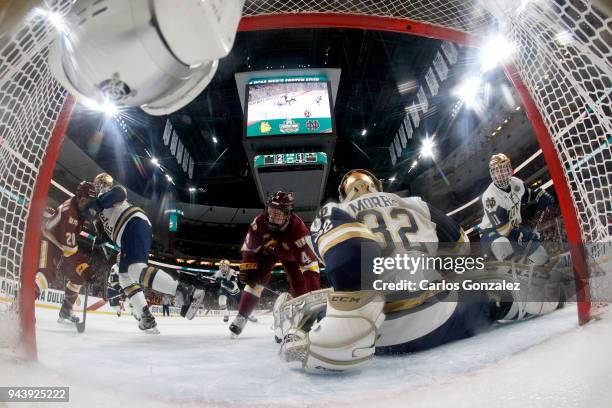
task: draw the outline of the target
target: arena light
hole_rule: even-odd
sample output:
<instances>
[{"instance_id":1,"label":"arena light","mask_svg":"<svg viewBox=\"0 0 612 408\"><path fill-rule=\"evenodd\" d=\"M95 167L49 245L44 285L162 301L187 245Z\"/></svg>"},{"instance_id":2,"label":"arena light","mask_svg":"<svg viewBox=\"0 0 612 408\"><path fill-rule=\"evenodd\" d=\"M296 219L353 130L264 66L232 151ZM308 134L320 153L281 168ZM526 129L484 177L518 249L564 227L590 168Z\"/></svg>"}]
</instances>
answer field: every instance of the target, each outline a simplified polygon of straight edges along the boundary
<instances>
[{"instance_id":1,"label":"arena light","mask_svg":"<svg viewBox=\"0 0 612 408\"><path fill-rule=\"evenodd\" d=\"M392 183L396 180L396 177L394 176L391 177L387 180Z\"/></svg>"},{"instance_id":2,"label":"arena light","mask_svg":"<svg viewBox=\"0 0 612 408\"><path fill-rule=\"evenodd\" d=\"M416 160L414 160L410 168L412 169L416 167L418 163L418 161Z\"/></svg>"},{"instance_id":3,"label":"arena light","mask_svg":"<svg viewBox=\"0 0 612 408\"><path fill-rule=\"evenodd\" d=\"M406 81L401 83L397 85L398 92L402 95L411 92L416 89L417 85L416 81L414 80L408 80Z\"/></svg>"},{"instance_id":4,"label":"arena light","mask_svg":"<svg viewBox=\"0 0 612 408\"><path fill-rule=\"evenodd\" d=\"M425 138L422 143L420 152L423 157L434 157L434 142L429 138Z\"/></svg>"},{"instance_id":5,"label":"arena light","mask_svg":"<svg viewBox=\"0 0 612 408\"><path fill-rule=\"evenodd\" d=\"M160 164L158 159L154 157L151 158L151 163L158 167L160 167Z\"/></svg>"},{"instance_id":6,"label":"arena light","mask_svg":"<svg viewBox=\"0 0 612 408\"><path fill-rule=\"evenodd\" d=\"M464 79L459 86L454 89L452 93L460 99L465 103L467 107L472 107L476 106L478 99L478 94L480 90L481 80L478 76L473 76Z\"/></svg>"},{"instance_id":7,"label":"arena light","mask_svg":"<svg viewBox=\"0 0 612 408\"><path fill-rule=\"evenodd\" d=\"M188 190L191 194L192 193L196 192L196 188L194 187L189 187Z\"/></svg>"},{"instance_id":8,"label":"arena light","mask_svg":"<svg viewBox=\"0 0 612 408\"><path fill-rule=\"evenodd\" d=\"M106 99L101 102L86 98L79 99L83 105L93 110L104 113L106 116L117 117L119 114L119 108L114 104L110 101L106 100Z\"/></svg>"},{"instance_id":9,"label":"arena light","mask_svg":"<svg viewBox=\"0 0 612 408\"><path fill-rule=\"evenodd\" d=\"M520 0L520 2L519 6L516 10L517 15L518 14L521 14L526 8L528 4L531 0Z\"/></svg>"},{"instance_id":10,"label":"arena light","mask_svg":"<svg viewBox=\"0 0 612 408\"><path fill-rule=\"evenodd\" d=\"M481 68L483 72L488 71L509 60L515 50L514 44L507 40L502 35L497 35L485 43L481 49L480 54Z\"/></svg>"},{"instance_id":11,"label":"arena light","mask_svg":"<svg viewBox=\"0 0 612 408\"><path fill-rule=\"evenodd\" d=\"M367 129L362 129L361 134L361 136L365 136L367 133Z\"/></svg>"},{"instance_id":12,"label":"arena light","mask_svg":"<svg viewBox=\"0 0 612 408\"><path fill-rule=\"evenodd\" d=\"M59 33L64 34L68 31L68 27L65 20L62 15L56 12L48 10L42 8L38 8L34 11L38 14L41 15L48 20Z\"/></svg>"},{"instance_id":13,"label":"arena light","mask_svg":"<svg viewBox=\"0 0 612 408\"><path fill-rule=\"evenodd\" d=\"M217 144L218 143L218 139L214 136L212 137L213 143Z\"/></svg>"}]
</instances>

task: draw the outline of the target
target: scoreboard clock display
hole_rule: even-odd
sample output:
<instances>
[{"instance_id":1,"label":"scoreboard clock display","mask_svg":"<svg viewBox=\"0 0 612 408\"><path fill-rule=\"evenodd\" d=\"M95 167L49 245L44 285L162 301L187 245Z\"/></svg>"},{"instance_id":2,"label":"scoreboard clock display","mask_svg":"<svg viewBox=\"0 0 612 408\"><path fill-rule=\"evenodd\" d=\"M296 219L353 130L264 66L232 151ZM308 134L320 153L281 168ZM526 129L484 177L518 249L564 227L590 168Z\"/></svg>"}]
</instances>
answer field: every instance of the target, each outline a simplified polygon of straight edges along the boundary
<instances>
[{"instance_id":1,"label":"scoreboard clock display","mask_svg":"<svg viewBox=\"0 0 612 408\"><path fill-rule=\"evenodd\" d=\"M322 152L302 152L300 153L287 153L279 154L257 155L254 159L254 164L256 168L265 167L280 166L303 165L313 164L314 165L327 163L327 155Z\"/></svg>"}]
</instances>

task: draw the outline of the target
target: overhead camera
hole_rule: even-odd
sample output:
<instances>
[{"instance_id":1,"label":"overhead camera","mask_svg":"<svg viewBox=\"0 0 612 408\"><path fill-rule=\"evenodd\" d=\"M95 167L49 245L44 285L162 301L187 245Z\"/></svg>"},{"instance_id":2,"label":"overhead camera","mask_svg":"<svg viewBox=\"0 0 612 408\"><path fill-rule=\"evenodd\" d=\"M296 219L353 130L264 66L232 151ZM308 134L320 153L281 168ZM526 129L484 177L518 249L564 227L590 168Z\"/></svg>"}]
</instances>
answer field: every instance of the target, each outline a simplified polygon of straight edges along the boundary
<instances>
[{"instance_id":1,"label":"overhead camera","mask_svg":"<svg viewBox=\"0 0 612 408\"><path fill-rule=\"evenodd\" d=\"M229 53L233 44L244 1L204 0L167 1L163 0L82 0L75 3L69 15L65 17L49 56L51 70L59 82L72 94L104 104L112 103L120 107L138 106L151 115L162 115L172 113L192 101L211 81L218 67L218 60Z\"/></svg>"}]
</instances>

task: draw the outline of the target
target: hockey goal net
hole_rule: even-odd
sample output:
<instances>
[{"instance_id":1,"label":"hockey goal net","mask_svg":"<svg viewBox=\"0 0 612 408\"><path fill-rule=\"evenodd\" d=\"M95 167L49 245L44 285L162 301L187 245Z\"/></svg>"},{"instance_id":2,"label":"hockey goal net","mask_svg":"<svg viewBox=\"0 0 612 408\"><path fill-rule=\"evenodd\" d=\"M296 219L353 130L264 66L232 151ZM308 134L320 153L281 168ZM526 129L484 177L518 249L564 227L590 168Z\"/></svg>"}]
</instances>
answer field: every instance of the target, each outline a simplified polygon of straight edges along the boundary
<instances>
[{"instance_id":1,"label":"hockey goal net","mask_svg":"<svg viewBox=\"0 0 612 408\"><path fill-rule=\"evenodd\" d=\"M612 19L604 11L606 2L567 0L527 0L512 2L480 0L246 0L240 30L331 27L394 31L478 46L479 39L497 29L518 48L506 70L520 95L546 159L561 206L578 286L578 313L581 322L587 322L594 312L592 299L603 300L609 281L597 265L601 261L588 246L612 242L612 203L610 199L612 176L612 52ZM53 78L47 65L48 48L57 34L52 22L45 13L30 12L11 33L0 36L0 231L0 329L5 335L14 334L9 341L22 343L28 355L35 355L34 307L34 289L40 222L55 162L74 102ZM45 0L41 6L61 14L67 12L72 0ZM520 3L520 7L508 7L507 3Z\"/></svg>"}]
</instances>

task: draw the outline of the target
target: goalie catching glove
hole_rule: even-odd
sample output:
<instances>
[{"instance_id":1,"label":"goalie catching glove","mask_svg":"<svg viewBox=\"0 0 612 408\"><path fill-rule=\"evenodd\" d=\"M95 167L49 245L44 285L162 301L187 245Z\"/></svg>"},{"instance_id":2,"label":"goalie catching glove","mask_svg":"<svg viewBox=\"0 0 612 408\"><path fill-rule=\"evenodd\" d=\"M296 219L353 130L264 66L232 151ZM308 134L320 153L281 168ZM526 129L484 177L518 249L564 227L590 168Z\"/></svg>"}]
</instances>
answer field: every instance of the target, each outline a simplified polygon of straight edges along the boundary
<instances>
[{"instance_id":1,"label":"goalie catching glove","mask_svg":"<svg viewBox=\"0 0 612 408\"><path fill-rule=\"evenodd\" d=\"M288 292L281 293L277 298L273 307L274 328L276 342L280 344L291 329L301 329L307 332L322 313L324 317L327 300L327 294L334 290L330 288L310 292L296 298L292 298Z\"/></svg>"},{"instance_id":2,"label":"goalie catching glove","mask_svg":"<svg viewBox=\"0 0 612 408\"><path fill-rule=\"evenodd\" d=\"M369 362L375 354L375 343L379 335L379 330L385 318L383 311L384 301L383 296L374 292L359 291L357 292L328 292L327 297L326 316L313 324L308 332L305 326L288 328L281 349L281 353L286 361L300 361L305 371L315 373L342 372L360 368ZM300 319L303 324L305 319Z\"/></svg>"}]
</instances>

